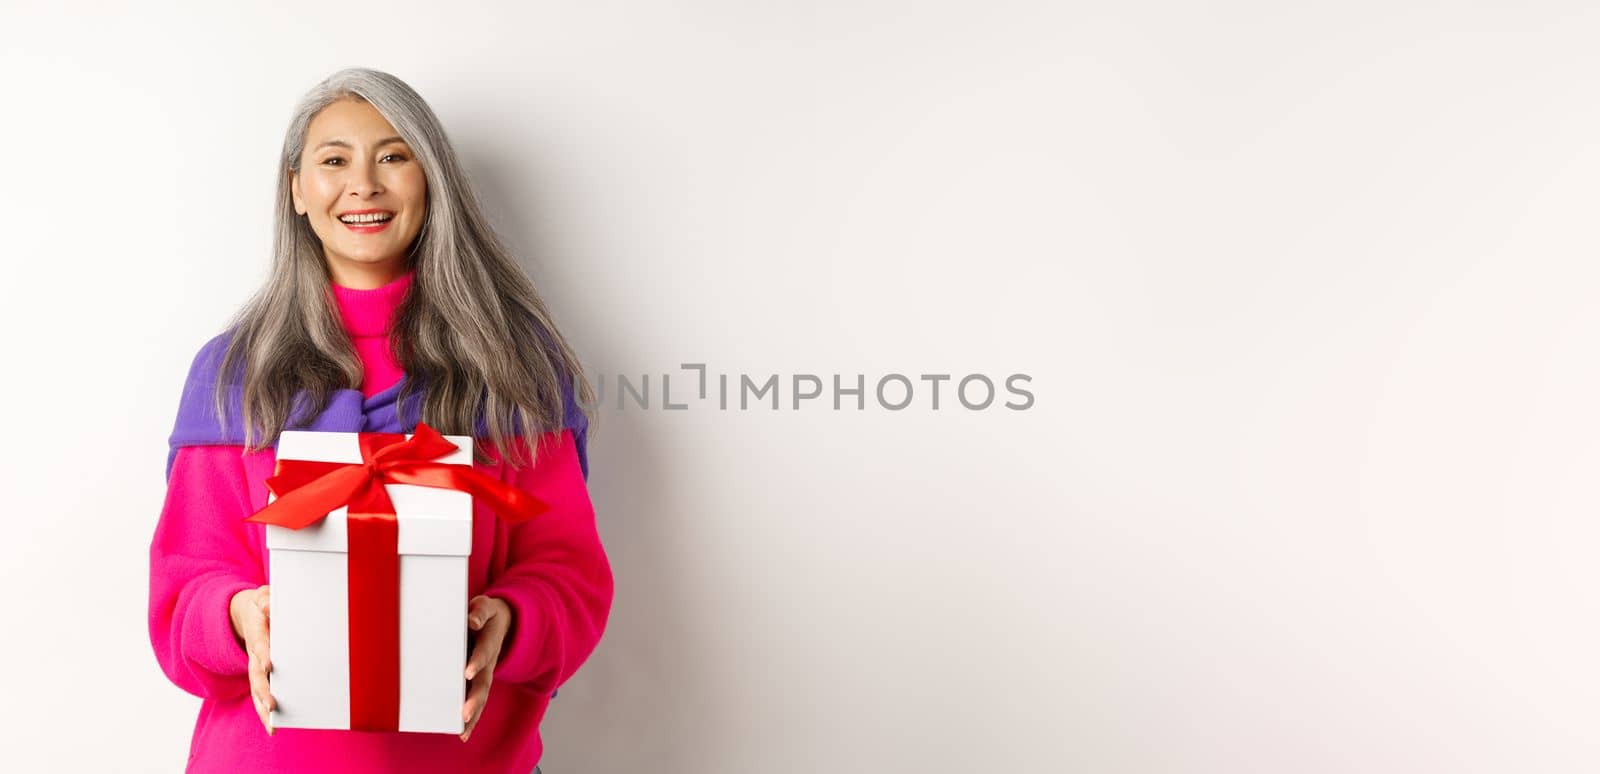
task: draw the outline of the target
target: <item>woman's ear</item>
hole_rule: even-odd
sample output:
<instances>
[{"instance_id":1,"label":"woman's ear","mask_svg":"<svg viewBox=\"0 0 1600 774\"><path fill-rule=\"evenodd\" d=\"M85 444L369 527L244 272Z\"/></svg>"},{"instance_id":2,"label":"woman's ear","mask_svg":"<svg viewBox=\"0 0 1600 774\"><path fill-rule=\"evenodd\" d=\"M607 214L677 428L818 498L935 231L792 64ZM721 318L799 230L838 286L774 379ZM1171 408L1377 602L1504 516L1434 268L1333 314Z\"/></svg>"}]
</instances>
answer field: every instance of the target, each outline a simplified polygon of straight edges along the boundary
<instances>
[{"instance_id":1,"label":"woman's ear","mask_svg":"<svg viewBox=\"0 0 1600 774\"><path fill-rule=\"evenodd\" d=\"M306 213L298 183L298 176L297 172L289 171L291 192L294 208L297 214L301 215L305 215Z\"/></svg>"}]
</instances>

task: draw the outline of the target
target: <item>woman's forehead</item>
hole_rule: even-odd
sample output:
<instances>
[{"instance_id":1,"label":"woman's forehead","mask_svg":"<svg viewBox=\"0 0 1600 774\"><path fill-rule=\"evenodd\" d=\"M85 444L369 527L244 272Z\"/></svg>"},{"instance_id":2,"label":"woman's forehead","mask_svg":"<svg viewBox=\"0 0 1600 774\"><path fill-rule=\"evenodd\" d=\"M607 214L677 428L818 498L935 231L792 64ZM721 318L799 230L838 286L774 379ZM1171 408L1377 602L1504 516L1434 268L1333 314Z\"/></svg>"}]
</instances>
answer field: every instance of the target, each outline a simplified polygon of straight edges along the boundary
<instances>
[{"instance_id":1,"label":"woman's forehead","mask_svg":"<svg viewBox=\"0 0 1600 774\"><path fill-rule=\"evenodd\" d=\"M307 146L313 149L329 144L347 147L370 144L375 146L403 140L381 113L365 101L341 100L326 107L313 118L307 130Z\"/></svg>"}]
</instances>

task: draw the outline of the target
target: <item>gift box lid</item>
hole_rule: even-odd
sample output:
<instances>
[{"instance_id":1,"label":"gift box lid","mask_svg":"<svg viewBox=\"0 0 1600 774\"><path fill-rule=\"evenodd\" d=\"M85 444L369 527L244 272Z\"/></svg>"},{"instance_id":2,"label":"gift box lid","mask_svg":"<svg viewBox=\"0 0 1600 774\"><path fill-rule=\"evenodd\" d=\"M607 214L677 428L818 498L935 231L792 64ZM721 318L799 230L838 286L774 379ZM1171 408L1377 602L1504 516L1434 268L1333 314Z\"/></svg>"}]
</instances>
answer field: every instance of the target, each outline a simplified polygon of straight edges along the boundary
<instances>
[{"instance_id":1,"label":"gift box lid","mask_svg":"<svg viewBox=\"0 0 1600 774\"><path fill-rule=\"evenodd\" d=\"M394 506L398 521L398 554L469 555L471 551L472 497L468 492L409 484L386 484L385 488ZM280 435L277 445L277 460L312 460L358 464L362 462L358 434L350 432L284 430ZM338 552L348 552L345 523L347 509L342 506L317 523L298 530L266 524L266 541L268 549ZM434 460L442 463L472 465L473 437L461 435L442 436L456 445L457 450ZM269 490L268 503L277 499Z\"/></svg>"}]
</instances>

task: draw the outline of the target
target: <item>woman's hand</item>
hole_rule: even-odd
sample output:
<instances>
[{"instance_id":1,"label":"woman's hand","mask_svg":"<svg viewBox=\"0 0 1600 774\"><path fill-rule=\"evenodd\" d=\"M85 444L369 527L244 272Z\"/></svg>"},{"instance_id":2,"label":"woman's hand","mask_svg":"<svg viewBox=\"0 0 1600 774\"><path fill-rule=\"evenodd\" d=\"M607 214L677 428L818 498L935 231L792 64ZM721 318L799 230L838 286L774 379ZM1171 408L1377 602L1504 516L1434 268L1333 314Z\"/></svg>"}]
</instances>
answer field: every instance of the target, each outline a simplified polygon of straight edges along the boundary
<instances>
[{"instance_id":1,"label":"woman's hand","mask_svg":"<svg viewBox=\"0 0 1600 774\"><path fill-rule=\"evenodd\" d=\"M264 727L271 736L274 730L270 721L270 711L276 707L270 692L269 675L271 671L269 651L270 605L270 585L264 585L254 589L246 589L235 594L230 601L230 616L234 632L249 656L249 683L256 710Z\"/></svg>"},{"instance_id":2,"label":"woman's hand","mask_svg":"<svg viewBox=\"0 0 1600 774\"><path fill-rule=\"evenodd\" d=\"M469 601L468 624L470 630L478 632L475 645L469 658L464 674L470 685L462 713L465 726L460 737L464 743L471 735L486 703L501 648L511 623L512 611L509 605L501 599L478 594Z\"/></svg>"}]
</instances>

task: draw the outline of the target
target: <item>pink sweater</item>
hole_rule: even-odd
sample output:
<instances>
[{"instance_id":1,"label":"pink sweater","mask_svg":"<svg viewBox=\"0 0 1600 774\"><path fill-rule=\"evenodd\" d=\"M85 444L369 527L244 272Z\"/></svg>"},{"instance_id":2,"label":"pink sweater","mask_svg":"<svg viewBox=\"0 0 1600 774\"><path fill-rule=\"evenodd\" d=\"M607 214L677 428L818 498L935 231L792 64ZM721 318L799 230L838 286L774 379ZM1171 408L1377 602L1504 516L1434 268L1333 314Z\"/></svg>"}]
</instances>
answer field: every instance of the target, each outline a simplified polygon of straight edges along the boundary
<instances>
[{"instance_id":1,"label":"pink sweater","mask_svg":"<svg viewBox=\"0 0 1600 774\"><path fill-rule=\"evenodd\" d=\"M553 692L579 669L596 647L606 625L614 595L613 578L569 429L540 435L537 465L512 472L489 448L495 463L477 469L523 488L552 505L551 510L519 526L501 524L483 504L475 504L468 592L502 598L513 611L512 626L496 667L490 696L471 738L464 744L456 735L279 729L269 737L253 708L248 687L246 653L232 631L228 607L234 593L269 583L263 526L240 521L266 505L265 481L276 463L273 449L247 454L239 445L185 446L177 451L162 512L150 549L149 633L162 670L179 687L203 699L191 742L188 772L427 772L473 772L530 774L543 753L539 727ZM411 273L373 291L333 287L343 319L366 369L362 390L369 396L392 385L402 373L387 353L385 325L413 278Z\"/></svg>"}]
</instances>

